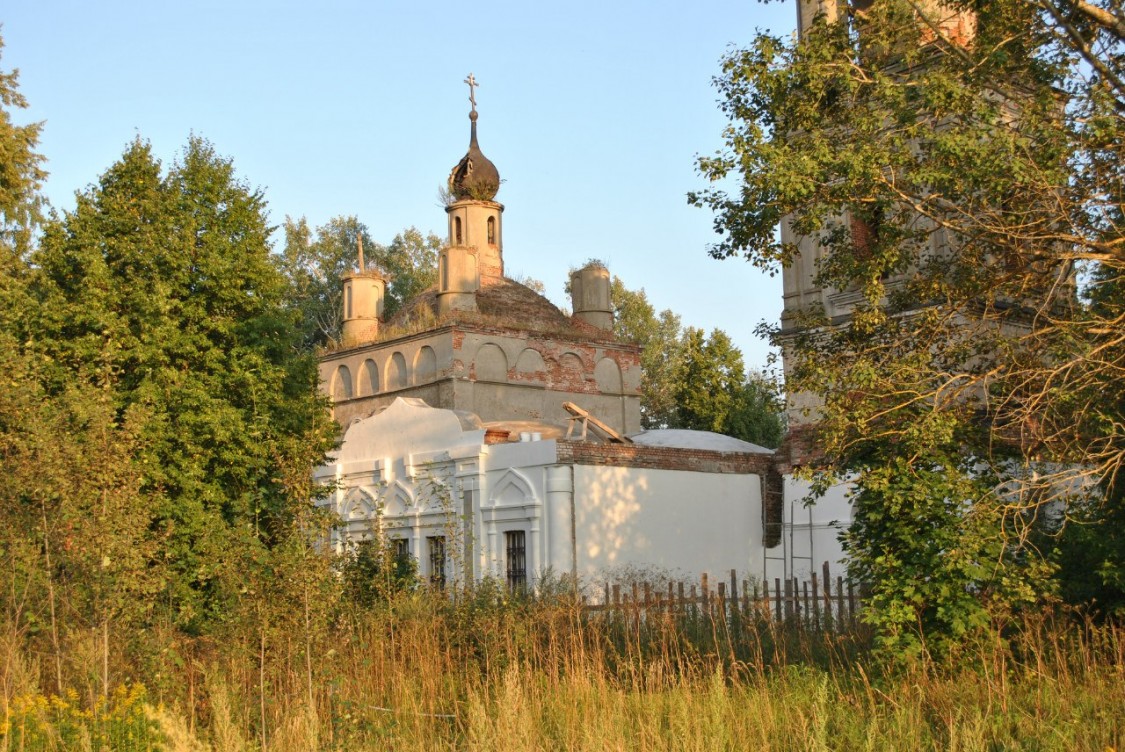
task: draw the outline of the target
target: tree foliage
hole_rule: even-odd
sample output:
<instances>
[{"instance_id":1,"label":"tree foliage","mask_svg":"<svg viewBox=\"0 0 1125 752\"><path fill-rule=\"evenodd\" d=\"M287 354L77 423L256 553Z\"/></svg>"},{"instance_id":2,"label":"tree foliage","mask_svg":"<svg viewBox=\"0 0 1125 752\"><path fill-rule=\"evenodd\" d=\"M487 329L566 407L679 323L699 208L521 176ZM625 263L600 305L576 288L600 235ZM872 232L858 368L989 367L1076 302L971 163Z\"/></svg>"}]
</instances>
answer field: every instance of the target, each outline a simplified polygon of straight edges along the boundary
<instances>
[{"instance_id":1,"label":"tree foliage","mask_svg":"<svg viewBox=\"0 0 1125 752\"><path fill-rule=\"evenodd\" d=\"M45 367L46 398L50 399L76 388L100 389L115 424L129 425L129 416L141 413L135 447L127 454L136 470L146 526L157 533L167 577L164 602L172 604L175 621L192 629L219 618L238 592L243 557L270 548L286 536L306 499L292 495L285 469L295 465L310 471L330 447L334 430L316 390L315 362L297 348L295 318L283 307L284 281L271 260L263 198L238 180L230 161L217 155L207 142L192 138L178 162L165 174L147 144L136 140L91 190L79 195L75 210L46 224L41 245L30 258L35 270L27 336Z\"/></svg>"},{"instance_id":2,"label":"tree foliage","mask_svg":"<svg viewBox=\"0 0 1125 752\"><path fill-rule=\"evenodd\" d=\"M374 258L375 263L389 275L390 279L387 292L386 306L387 316L392 316L406 303L414 297L437 283L438 256L443 243L437 235L430 233L424 236L418 229L411 227L401 232L384 248L380 248Z\"/></svg>"},{"instance_id":3,"label":"tree foliage","mask_svg":"<svg viewBox=\"0 0 1125 752\"><path fill-rule=\"evenodd\" d=\"M784 431L783 413L776 387L765 375L745 371L741 353L725 332L715 329L708 337L699 329L681 327L680 316L667 309L657 315L644 290L630 291L618 277L614 277L611 286L611 300L615 309L614 333L619 338L641 346L641 413L643 428L682 428L718 432L771 448L779 445Z\"/></svg>"},{"instance_id":4,"label":"tree foliage","mask_svg":"<svg viewBox=\"0 0 1125 752\"><path fill-rule=\"evenodd\" d=\"M49 390L52 365L39 343L39 334L30 324L37 319L37 301L28 286L34 271L27 257L42 218L39 188L44 175L37 147L40 125L15 126L9 109L26 107L14 73L0 73L0 252L0 469L5 480L0 486L0 585L7 596L2 627L7 638L38 639L48 686L60 687L67 665L61 645L96 634L99 688L108 686L109 640L149 621L152 595L161 585L160 571L152 566L157 537L149 527L140 493L140 473L130 460L141 444L140 429L147 415L144 406L119 411L107 388L114 377L67 381Z\"/></svg>"},{"instance_id":5,"label":"tree foliage","mask_svg":"<svg viewBox=\"0 0 1125 752\"><path fill-rule=\"evenodd\" d=\"M342 280L345 275L357 270L359 243L363 246L366 267L380 270L388 279L384 305L384 318L390 318L409 300L437 282L437 261L442 241L432 233L424 235L412 226L401 232L386 246L374 242L366 225L353 216L335 218L313 231L303 217L298 220L287 218L284 226L285 240L278 264L289 283L288 304L299 314L303 338L309 349L340 339L342 332Z\"/></svg>"},{"instance_id":6,"label":"tree foliage","mask_svg":"<svg viewBox=\"0 0 1125 752\"><path fill-rule=\"evenodd\" d=\"M611 283L611 301L615 311L614 334L619 339L637 344L641 349L641 410L642 426L647 429L671 426L676 420L676 398L677 380L681 362L680 339L682 330L680 316L667 309L657 314L643 289L636 291L629 290L620 278L615 276Z\"/></svg>"},{"instance_id":7,"label":"tree foliage","mask_svg":"<svg viewBox=\"0 0 1125 752\"><path fill-rule=\"evenodd\" d=\"M21 256L30 246L31 234L41 216L42 201L38 189L47 174L42 168L43 157L36 150L42 127L42 123L14 124L11 110L27 108L27 102L18 89L18 70L7 72L0 70L0 160L0 250L6 255L14 253ZM0 37L0 52L3 48L3 41Z\"/></svg>"},{"instance_id":8,"label":"tree foliage","mask_svg":"<svg viewBox=\"0 0 1125 752\"><path fill-rule=\"evenodd\" d=\"M819 406L809 417L826 472L855 479L855 521L847 541L854 569L869 581L877 606L867 611L889 645L909 651L926 631L947 638L1027 600L1043 585L1042 556L1029 541L1033 526L1098 487L1098 499L1121 500L1114 490L1125 456L1125 428L1117 386L1125 372L1125 306L1116 292L1091 305L1099 290L1119 291L1125 257L1122 233L1122 14L1116 3L1027 0L924 2L882 0L845 9L836 19L820 17L798 41L759 34L750 47L729 54L716 81L730 125L724 150L698 161L700 172L714 184L688 198L716 212L716 257L742 256L769 271L793 262L800 250L775 234L784 220L798 237L815 237L826 251L815 273L818 288L858 293L847 322L827 321L819 307L804 311L794 332L773 332L788 358L789 391L817 395ZM951 34L953 13L972 12L976 35Z\"/></svg>"}]
</instances>

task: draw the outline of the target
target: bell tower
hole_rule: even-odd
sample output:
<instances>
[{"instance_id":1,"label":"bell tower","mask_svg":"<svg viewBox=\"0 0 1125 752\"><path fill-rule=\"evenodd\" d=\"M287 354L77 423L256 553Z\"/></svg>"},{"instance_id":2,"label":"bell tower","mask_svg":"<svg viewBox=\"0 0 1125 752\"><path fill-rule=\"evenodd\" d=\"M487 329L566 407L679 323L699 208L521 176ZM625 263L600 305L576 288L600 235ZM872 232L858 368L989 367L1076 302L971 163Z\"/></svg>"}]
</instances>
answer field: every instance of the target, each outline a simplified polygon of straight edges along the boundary
<instances>
[{"instance_id":1,"label":"bell tower","mask_svg":"<svg viewBox=\"0 0 1125 752\"><path fill-rule=\"evenodd\" d=\"M834 326L848 320L863 295L859 290L836 290L817 285L817 275L820 264L829 251L820 235L798 235L792 228L790 217L781 220L780 234L783 243L797 249L791 261L782 268L783 289L782 336L800 331L802 314L812 311ZM938 50L943 45L971 45L976 29L976 17L972 12L956 8L945 0L909 0L922 45L934 45ZM853 25L859 35L863 34L864 25L886 0L798 0L797 7L799 37L806 37L818 18L829 24L842 23ZM845 213L828 218L828 225L846 228L857 244L864 242L862 238L876 230L861 219ZM816 406L817 401L809 394L789 394L790 426L798 426L807 421L805 411ZM932 239L935 248L940 248L945 241L945 233L935 233ZM784 365L789 368L787 348L782 347Z\"/></svg>"},{"instance_id":2,"label":"bell tower","mask_svg":"<svg viewBox=\"0 0 1125 752\"><path fill-rule=\"evenodd\" d=\"M474 249L476 255L480 284L485 285L503 278L502 233L501 220L504 206L493 200L501 185L497 168L482 152L478 144L475 88L479 85L471 72L464 82L470 86L471 111L469 117L471 124L469 150L450 173L448 184L449 192L453 200L446 208L449 228L448 244L452 248Z\"/></svg>"}]
</instances>

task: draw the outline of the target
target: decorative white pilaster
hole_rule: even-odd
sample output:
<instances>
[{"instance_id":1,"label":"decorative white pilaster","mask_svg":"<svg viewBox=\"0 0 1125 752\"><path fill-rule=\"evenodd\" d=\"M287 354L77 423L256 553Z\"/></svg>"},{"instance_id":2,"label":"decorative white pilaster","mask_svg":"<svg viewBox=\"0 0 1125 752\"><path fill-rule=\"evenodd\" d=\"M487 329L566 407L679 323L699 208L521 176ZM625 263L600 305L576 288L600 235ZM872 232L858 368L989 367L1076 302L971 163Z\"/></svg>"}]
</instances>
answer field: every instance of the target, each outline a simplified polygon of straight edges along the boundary
<instances>
[{"instance_id":1,"label":"decorative white pilaster","mask_svg":"<svg viewBox=\"0 0 1125 752\"><path fill-rule=\"evenodd\" d=\"M573 506L573 467L569 465L557 465L546 468L546 505L548 552L548 560L560 575L564 572L577 576L575 549Z\"/></svg>"}]
</instances>

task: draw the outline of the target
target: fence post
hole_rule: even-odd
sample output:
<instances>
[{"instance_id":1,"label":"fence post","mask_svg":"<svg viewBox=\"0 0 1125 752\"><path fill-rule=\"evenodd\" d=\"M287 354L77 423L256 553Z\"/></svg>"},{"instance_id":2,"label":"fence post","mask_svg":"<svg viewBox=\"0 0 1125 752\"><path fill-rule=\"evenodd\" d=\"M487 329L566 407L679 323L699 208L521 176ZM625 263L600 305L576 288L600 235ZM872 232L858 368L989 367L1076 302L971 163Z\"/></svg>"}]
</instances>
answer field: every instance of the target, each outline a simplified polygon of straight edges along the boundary
<instances>
[{"instance_id":1,"label":"fence post","mask_svg":"<svg viewBox=\"0 0 1125 752\"><path fill-rule=\"evenodd\" d=\"M820 616L819 595L817 573L811 571L811 601L813 625L815 630L820 631Z\"/></svg>"},{"instance_id":2,"label":"fence post","mask_svg":"<svg viewBox=\"0 0 1125 752\"><path fill-rule=\"evenodd\" d=\"M823 564L823 574L824 602L826 621L831 622L832 620L831 582L829 564L826 560Z\"/></svg>"},{"instance_id":3,"label":"fence post","mask_svg":"<svg viewBox=\"0 0 1125 752\"><path fill-rule=\"evenodd\" d=\"M806 581L801 583L801 588L803 595L804 621L805 625L809 625L811 617L809 605L810 605L809 590L809 583Z\"/></svg>"}]
</instances>

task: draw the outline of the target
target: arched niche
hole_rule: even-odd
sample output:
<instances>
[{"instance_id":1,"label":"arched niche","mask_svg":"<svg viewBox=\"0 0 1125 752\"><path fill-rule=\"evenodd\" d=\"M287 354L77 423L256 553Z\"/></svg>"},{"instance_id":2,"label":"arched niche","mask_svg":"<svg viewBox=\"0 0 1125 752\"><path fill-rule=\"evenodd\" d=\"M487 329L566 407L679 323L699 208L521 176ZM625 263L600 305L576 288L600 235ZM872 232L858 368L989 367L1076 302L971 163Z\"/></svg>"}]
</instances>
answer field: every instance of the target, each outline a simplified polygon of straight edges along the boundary
<instances>
[{"instance_id":1,"label":"arched niche","mask_svg":"<svg viewBox=\"0 0 1125 752\"><path fill-rule=\"evenodd\" d=\"M475 374L475 379L479 381L507 382L508 364L506 355L502 349L494 343L485 343L478 349L474 358L473 370Z\"/></svg>"},{"instance_id":2,"label":"arched niche","mask_svg":"<svg viewBox=\"0 0 1125 752\"><path fill-rule=\"evenodd\" d=\"M374 498L364 490L357 488L352 488L345 496L340 509L340 517L344 522L349 523L369 520L374 517L376 506Z\"/></svg>"},{"instance_id":3,"label":"arched niche","mask_svg":"<svg viewBox=\"0 0 1125 752\"><path fill-rule=\"evenodd\" d=\"M508 470L492 487L489 497L489 501L492 506L516 506L531 503L537 500L533 487L526 477L514 470Z\"/></svg>"},{"instance_id":4,"label":"arched niche","mask_svg":"<svg viewBox=\"0 0 1125 752\"><path fill-rule=\"evenodd\" d=\"M581 358L576 353L568 352L561 355L559 359L559 365L561 370L581 373L584 369Z\"/></svg>"},{"instance_id":5,"label":"arched niche","mask_svg":"<svg viewBox=\"0 0 1125 752\"><path fill-rule=\"evenodd\" d=\"M416 492L415 503L421 511L431 513L446 513L451 521L454 516L455 501L453 488L448 481L435 477L431 477L419 485Z\"/></svg>"},{"instance_id":6,"label":"arched niche","mask_svg":"<svg viewBox=\"0 0 1125 752\"><path fill-rule=\"evenodd\" d=\"M377 507L375 499L370 493L359 488L353 488L348 491L340 505L339 512L340 523L348 541L353 542L364 540L369 538L377 521L376 511Z\"/></svg>"},{"instance_id":7,"label":"arched niche","mask_svg":"<svg viewBox=\"0 0 1125 752\"><path fill-rule=\"evenodd\" d=\"M341 401L353 398L353 384L350 371L346 365L340 365L336 370L334 374L331 389L332 396L334 401Z\"/></svg>"},{"instance_id":8,"label":"arched niche","mask_svg":"<svg viewBox=\"0 0 1125 752\"><path fill-rule=\"evenodd\" d=\"M413 496L409 488L399 481L397 481L388 488L384 497L383 508L383 513L386 518L390 518L403 515L414 503Z\"/></svg>"},{"instance_id":9,"label":"arched niche","mask_svg":"<svg viewBox=\"0 0 1125 752\"><path fill-rule=\"evenodd\" d=\"M600 392L612 394L621 394L623 390L621 369L614 359L604 356L596 365L594 373L597 387Z\"/></svg>"},{"instance_id":10,"label":"arched niche","mask_svg":"<svg viewBox=\"0 0 1125 752\"><path fill-rule=\"evenodd\" d=\"M542 376L547 371L547 367L543 357L538 351L532 348L527 348L522 351L517 359L515 370L517 374L524 377L537 376Z\"/></svg>"},{"instance_id":11,"label":"arched niche","mask_svg":"<svg viewBox=\"0 0 1125 752\"><path fill-rule=\"evenodd\" d=\"M396 389L405 388L409 382L409 376L406 360L402 353L396 351L392 355L388 363L387 372L387 389Z\"/></svg>"},{"instance_id":12,"label":"arched niche","mask_svg":"<svg viewBox=\"0 0 1125 752\"><path fill-rule=\"evenodd\" d=\"M431 382L436 378L437 362L435 351L430 346L423 346L418 352L415 358L414 365L414 384L423 384Z\"/></svg>"},{"instance_id":13,"label":"arched niche","mask_svg":"<svg viewBox=\"0 0 1125 752\"><path fill-rule=\"evenodd\" d=\"M551 381L553 387L565 391L580 391L584 389L585 371L582 361L576 353L568 352L559 356L556 366L551 371Z\"/></svg>"},{"instance_id":14,"label":"arched niche","mask_svg":"<svg viewBox=\"0 0 1125 752\"><path fill-rule=\"evenodd\" d=\"M378 394L380 390L380 387L377 364L371 359L366 359L363 364L360 371L357 392L362 396Z\"/></svg>"}]
</instances>

